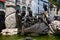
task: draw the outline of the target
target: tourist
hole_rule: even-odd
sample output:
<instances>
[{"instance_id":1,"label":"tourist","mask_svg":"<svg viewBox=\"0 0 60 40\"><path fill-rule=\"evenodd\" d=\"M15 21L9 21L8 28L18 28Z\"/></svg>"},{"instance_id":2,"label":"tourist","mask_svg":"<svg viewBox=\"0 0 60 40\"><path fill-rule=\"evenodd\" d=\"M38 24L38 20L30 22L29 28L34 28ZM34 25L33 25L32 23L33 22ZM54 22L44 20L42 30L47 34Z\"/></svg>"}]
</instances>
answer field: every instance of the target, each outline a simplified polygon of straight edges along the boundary
<instances>
[{"instance_id":1,"label":"tourist","mask_svg":"<svg viewBox=\"0 0 60 40\"><path fill-rule=\"evenodd\" d=\"M5 18L5 12L2 10L0 12L0 33L2 30L3 29L5 28L5 22L4 24ZM5 1L7 0L0 0L0 9L6 9L5 8Z\"/></svg>"},{"instance_id":2,"label":"tourist","mask_svg":"<svg viewBox=\"0 0 60 40\"><path fill-rule=\"evenodd\" d=\"M0 0L0 10L1 8L4 9L5 3L6 0Z\"/></svg>"}]
</instances>

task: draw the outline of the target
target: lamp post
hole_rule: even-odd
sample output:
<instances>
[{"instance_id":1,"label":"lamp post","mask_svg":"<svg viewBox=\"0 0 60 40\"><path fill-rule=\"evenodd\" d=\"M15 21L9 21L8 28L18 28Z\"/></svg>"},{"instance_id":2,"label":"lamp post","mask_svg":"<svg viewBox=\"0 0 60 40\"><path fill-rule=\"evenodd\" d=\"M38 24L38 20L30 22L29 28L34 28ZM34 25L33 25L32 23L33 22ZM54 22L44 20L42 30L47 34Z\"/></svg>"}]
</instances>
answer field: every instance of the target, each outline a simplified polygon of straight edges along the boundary
<instances>
[{"instance_id":1,"label":"lamp post","mask_svg":"<svg viewBox=\"0 0 60 40\"><path fill-rule=\"evenodd\" d=\"M38 14L39 12L39 0L38 1Z\"/></svg>"}]
</instances>

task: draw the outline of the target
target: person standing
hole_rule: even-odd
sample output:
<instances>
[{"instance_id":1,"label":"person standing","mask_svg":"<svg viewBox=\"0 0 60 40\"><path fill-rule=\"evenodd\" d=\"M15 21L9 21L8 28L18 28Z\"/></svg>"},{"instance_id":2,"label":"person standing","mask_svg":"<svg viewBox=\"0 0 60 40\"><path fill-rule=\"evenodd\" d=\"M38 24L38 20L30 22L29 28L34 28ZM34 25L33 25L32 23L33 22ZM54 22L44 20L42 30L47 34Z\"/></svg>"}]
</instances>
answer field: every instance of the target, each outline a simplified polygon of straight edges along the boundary
<instances>
[{"instance_id":1,"label":"person standing","mask_svg":"<svg viewBox=\"0 0 60 40\"><path fill-rule=\"evenodd\" d=\"M0 9L1 9L3 10L0 10L0 31L1 33L2 29L5 29L5 13L3 9L6 9L5 8L5 1L7 0L0 0Z\"/></svg>"},{"instance_id":2,"label":"person standing","mask_svg":"<svg viewBox=\"0 0 60 40\"><path fill-rule=\"evenodd\" d=\"M45 11L47 11L47 5L43 3L44 12Z\"/></svg>"}]
</instances>

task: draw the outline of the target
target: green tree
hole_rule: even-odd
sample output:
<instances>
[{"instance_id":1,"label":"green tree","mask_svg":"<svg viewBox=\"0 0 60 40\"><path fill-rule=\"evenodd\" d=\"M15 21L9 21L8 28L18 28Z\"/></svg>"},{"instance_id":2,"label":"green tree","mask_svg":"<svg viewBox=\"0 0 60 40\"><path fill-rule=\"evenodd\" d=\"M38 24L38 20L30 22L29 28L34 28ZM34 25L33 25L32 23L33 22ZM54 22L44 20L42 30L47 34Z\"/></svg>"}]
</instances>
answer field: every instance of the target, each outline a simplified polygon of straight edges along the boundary
<instances>
[{"instance_id":1,"label":"green tree","mask_svg":"<svg viewBox=\"0 0 60 40\"><path fill-rule=\"evenodd\" d=\"M57 0L49 0L50 3L56 5L57 7L56 13L58 16L58 12L60 8L60 2Z\"/></svg>"}]
</instances>

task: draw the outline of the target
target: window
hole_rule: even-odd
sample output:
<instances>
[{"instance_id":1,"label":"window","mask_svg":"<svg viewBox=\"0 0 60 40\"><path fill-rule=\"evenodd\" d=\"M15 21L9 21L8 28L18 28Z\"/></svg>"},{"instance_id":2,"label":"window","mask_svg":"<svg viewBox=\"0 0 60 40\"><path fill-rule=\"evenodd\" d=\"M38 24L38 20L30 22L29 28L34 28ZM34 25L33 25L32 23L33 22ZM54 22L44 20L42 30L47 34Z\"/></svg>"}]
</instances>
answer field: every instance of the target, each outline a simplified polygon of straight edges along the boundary
<instances>
[{"instance_id":1,"label":"window","mask_svg":"<svg viewBox=\"0 0 60 40\"><path fill-rule=\"evenodd\" d=\"M26 4L26 0L22 0L22 3L25 4Z\"/></svg>"},{"instance_id":2,"label":"window","mask_svg":"<svg viewBox=\"0 0 60 40\"><path fill-rule=\"evenodd\" d=\"M20 10L20 6L18 5L16 5L16 10Z\"/></svg>"},{"instance_id":3,"label":"window","mask_svg":"<svg viewBox=\"0 0 60 40\"><path fill-rule=\"evenodd\" d=\"M16 3L19 4L20 4L20 0L16 0Z\"/></svg>"},{"instance_id":4,"label":"window","mask_svg":"<svg viewBox=\"0 0 60 40\"><path fill-rule=\"evenodd\" d=\"M22 11L25 11L26 9L26 7L24 5L22 8Z\"/></svg>"}]
</instances>

